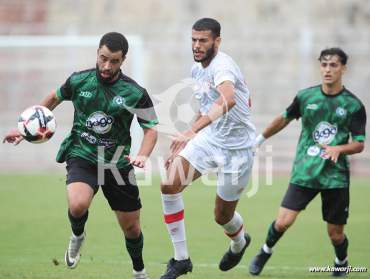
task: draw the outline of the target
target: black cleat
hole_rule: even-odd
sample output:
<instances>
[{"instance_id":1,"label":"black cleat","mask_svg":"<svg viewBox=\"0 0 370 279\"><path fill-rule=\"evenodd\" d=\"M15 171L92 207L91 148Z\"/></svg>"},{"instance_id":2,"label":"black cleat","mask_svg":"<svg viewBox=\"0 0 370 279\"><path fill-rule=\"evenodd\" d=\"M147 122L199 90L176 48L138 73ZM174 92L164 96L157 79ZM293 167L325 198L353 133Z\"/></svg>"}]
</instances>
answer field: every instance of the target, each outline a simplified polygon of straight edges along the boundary
<instances>
[{"instance_id":1,"label":"black cleat","mask_svg":"<svg viewBox=\"0 0 370 279\"><path fill-rule=\"evenodd\" d=\"M246 243L242 250L238 253L233 253L230 247L228 250L224 255L221 260L219 264L219 269L222 271L227 271L238 265L242 258L246 249L249 245L251 240L251 238L246 232L244 236Z\"/></svg>"},{"instance_id":2,"label":"black cleat","mask_svg":"<svg viewBox=\"0 0 370 279\"><path fill-rule=\"evenodd\" d=\"M261 248L260 252L253 258L249 266L249 270L250 274L255 275L259 275L263 269L264 266L272 254L267 253Z\"/></svg>"},{"instance_id":3,"label":"black cleat","mask_svg":"<svg viewBox=\"0 0 370 279\"><path fill-rule=\"evenodd\" d=\"M171 258L168 263L166 272L159 278L162 279L174 279L189 272L192 272L193 266L191 261L190 258L185 260L180 260L178 261L173 258Z\"/></svg>"},{"instance_id":4,"label":"black cleat","mask_svg":"<svg viewBox=\"0 0 370 279\"><path fill-rule=\"evenodd\" d=\"M332 276L335 277L345 277L347 274L348 261L347 261L343 264L339 264L335 263L334 266L334 271L332 272Z\"/></svg>"}]
</instances>

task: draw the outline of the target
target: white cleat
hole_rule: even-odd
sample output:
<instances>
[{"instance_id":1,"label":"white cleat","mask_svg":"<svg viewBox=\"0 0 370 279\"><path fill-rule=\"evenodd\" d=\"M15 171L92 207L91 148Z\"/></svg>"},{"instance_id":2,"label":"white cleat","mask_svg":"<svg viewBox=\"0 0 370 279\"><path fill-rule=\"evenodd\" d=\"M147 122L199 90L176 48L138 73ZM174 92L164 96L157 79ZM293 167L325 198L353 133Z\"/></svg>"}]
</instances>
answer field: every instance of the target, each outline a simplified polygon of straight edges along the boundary
<instances>
[{"instance_id":1,"label":"white cleat","mask_svg":"<svg viewBox=\"0 0 370 279\"><path fill-rule=\"evenodd\" d=\"M72 269L76 267L79 261L81 256L80 252L81 248L86 236L86 232L83 232L83 234L79 236L76 236L72 233L69 244L68 248L65 253L65 262L68 268Z\"/></svg>"},{"instance_id":2,"label":"white cleat","mask_svg":"<svg viewBox=\"0 0 370 279\"><path fill-rule=\"evenodd\" d=\"M149 277L146 272L144 268L143 270L139 271L137 271L133 270L133 278L136 279L149 279Z\"/></svg>"}]
</instances>

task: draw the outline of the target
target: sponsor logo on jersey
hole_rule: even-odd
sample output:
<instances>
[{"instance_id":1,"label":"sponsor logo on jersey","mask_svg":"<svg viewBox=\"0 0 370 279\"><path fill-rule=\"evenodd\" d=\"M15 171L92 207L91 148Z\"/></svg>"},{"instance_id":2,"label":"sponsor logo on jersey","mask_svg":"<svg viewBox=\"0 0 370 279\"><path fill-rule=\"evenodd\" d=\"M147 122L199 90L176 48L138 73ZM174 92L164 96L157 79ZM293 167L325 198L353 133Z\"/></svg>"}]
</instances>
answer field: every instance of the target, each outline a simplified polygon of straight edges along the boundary
<instances>
[{"instance_id":1,"label":"sponsor logo on jersey","mask_svg":"<svg viewBox=\"0 0 370 279\"><path fill-rule=\"evenodd\" d=\"M316 127L312 135L313 135L313 137L314 141L320 144L328 144L332 142L336 135L338 130L336 125L333 125L327 122L320 122Z\"/></svg>"},{"instance_id":2,"label":"sponsor logo on jersey","mask_svg":"<svg viewBox=\"0 0 370 279\"><path fill-rule=\"evenodd\" d=\"M341 117L345 117L347 113L347 110L343 109L345 108L339 107L336 109L336 115L337 115Z\"/></svg>"},{"instance_id":3,"label":"sponsor logo on jersey","mask_svg":"<svg viewBox=\"0 0 370 279\"><path fill-rule=\"evenodd\" d=\"M81 138L85 140L91 144L96 145L103 146L107 148L109 148L115 145L116 143L116 141L115 140L107 139L98 139L94 136L86 132L84 132L81 134Z\"/></svg>"},{"instance_id":4,"label":"sponsor logo on jersey","mask_svg":"<svg viewBox=\"0 0 370 279\"><path fill-rule=\"evenodd\" d=\"M306 107L306 109L313 110L317 110L318 109L318 105L316 104L308 104Z\"/></svg>"},{"instance_id":5,"label":"sponsor logo on jersey","mask_svg":"<svg viewBox=\"0 0 370 279\"><path fill-rule=\"evenodd\" d=\"M321 158L325 160L329 159L330 157L328 153L327 154L325 150L321 150L320 155Z\"/></svg>"},{"instance_id":6,"label":"sponsor logo on jersey","mask_svg":"<svg viewBox=\"0 0 370 279\"><path fill-rule=\"evenodd\" d=\"M315 145L314 146L310 146L307 151L307 153L309 156L313 156L313 157L318 155L320 152L320 147L319 147Z\"/></svg>"},{"instance_id":7,"label":"sponsor logo on jersey","mask_svg":"<svg viewBox=\"0 0 370 279\"><path fill-rule=\"evenodd\" d=\"M99 111L91 114L86 121L86 127L91 130L91 129L95 132L99 134L104 134L110 131L113 123L114 119L113 117L105 114L104 112Z\"/></svg>"},{"instance_id":8,"label":"sponsor logo on jersey","mask_svg":"<svg viewBox=\"0 0 370 279\"><path fill-rule=\"evenodd\" d=\"M115 96L113 99L113 103L119 106L124 106L125 104L125 99L121 96Z\"/></svg>"},{"instance_id":9,"label":"sponsor logo on jersey","mask_svg":"<svg viewBox=\"0 0 370 279\"><path fill-rule=\"evenodd\" d=\"M88 91L80 91L79 96L83 97L88 98L92 97L92 92Z\"/></svg>"}]
</instances>

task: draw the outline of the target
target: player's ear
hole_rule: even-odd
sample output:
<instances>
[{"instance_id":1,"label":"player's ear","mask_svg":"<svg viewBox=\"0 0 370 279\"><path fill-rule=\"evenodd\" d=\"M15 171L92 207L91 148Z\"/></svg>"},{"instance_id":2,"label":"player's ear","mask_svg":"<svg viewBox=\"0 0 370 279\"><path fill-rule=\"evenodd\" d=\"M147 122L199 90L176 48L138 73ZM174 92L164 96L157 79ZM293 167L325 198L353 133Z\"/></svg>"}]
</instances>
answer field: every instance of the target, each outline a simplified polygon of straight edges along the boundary
<instances>
[{"instance_id":1,"label":"player's ear","mask_svg":"<svg viewBox=\"0 0 370 279\"><path fill-rule=\"evenodd\" d=\"M215 41L216 46L219 47L219 46L221 42L221 37L220 36L216 38Z\"/></svg>"}]
</instances>

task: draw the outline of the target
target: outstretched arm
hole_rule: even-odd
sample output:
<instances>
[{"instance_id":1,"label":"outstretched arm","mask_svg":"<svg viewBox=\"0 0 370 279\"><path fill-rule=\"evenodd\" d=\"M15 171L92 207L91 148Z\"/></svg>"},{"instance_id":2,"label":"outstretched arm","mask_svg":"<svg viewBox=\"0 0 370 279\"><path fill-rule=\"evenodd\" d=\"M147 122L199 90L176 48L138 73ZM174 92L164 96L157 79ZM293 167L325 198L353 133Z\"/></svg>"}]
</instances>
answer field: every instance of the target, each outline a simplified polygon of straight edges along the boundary
<instances>
[{"instance_id":1,"label":"outstretched arm","mask_svg":"<svg viewBox=\"0 0 370 279\"><path fill-rule=\"evenodd\" d=\"M274 135L279 132L283 129L290 123L292 119L291 118L287 118L282 115L279 115L269 124L259 136L257 136L256 141L256 147L258 147L268 138Z\"/></svg>"},{"instance_id":2,"label":"outstretched arm","mask_svg":"<svg viewBox=\"0 0 370 279\"><path fill-rule=\"evenodd\" d=\"M60 101L57 96L55 91L53 91L47 95L42 101L40 105L44 106L52 110L58 105L61 103L61 99ZM3 143L7 142L9 143L13 143L14 145L18 145L23 139L22 135L19 133L18 129L14 128L13 128L4 136Z\"/></svg>"},{"instance_id":3,"label":"outstretched arm","mask_svg":"<svg viewBox=\"0 0 370 279\"><path fill-rule=\"evenodd\" d=\"M59 105L62 101L58 99L58 98L55 91L52 91L44 98L40 104L41 105L46 107L51 110L52 110Z\"/></svg>"}]
</instances>

